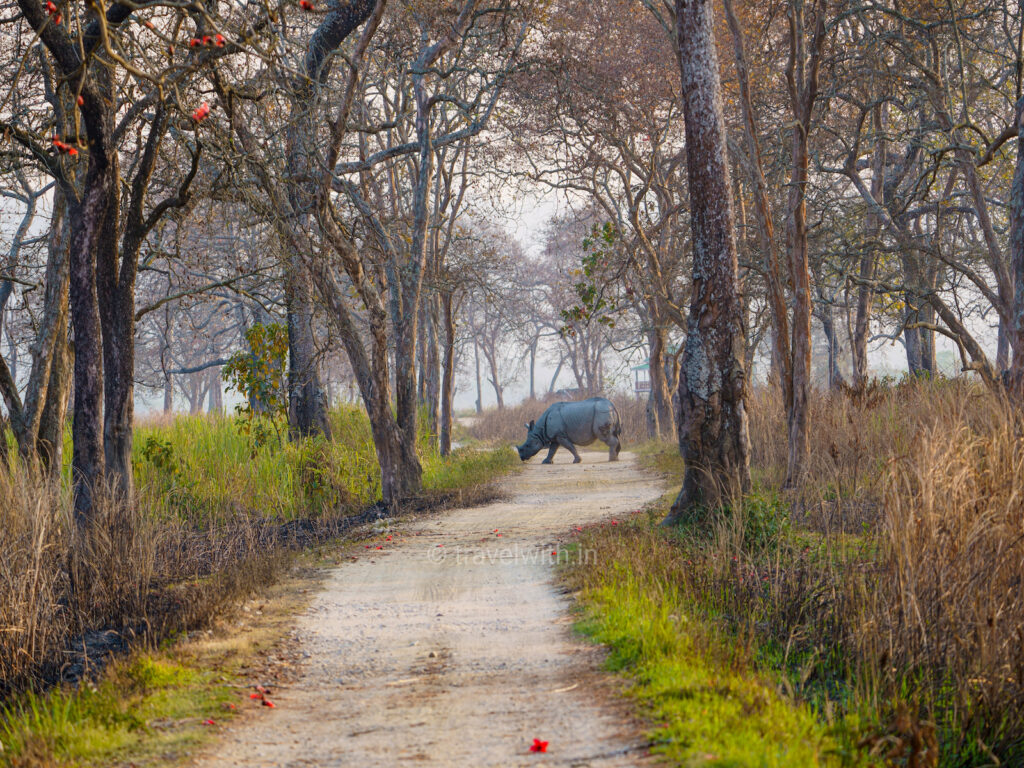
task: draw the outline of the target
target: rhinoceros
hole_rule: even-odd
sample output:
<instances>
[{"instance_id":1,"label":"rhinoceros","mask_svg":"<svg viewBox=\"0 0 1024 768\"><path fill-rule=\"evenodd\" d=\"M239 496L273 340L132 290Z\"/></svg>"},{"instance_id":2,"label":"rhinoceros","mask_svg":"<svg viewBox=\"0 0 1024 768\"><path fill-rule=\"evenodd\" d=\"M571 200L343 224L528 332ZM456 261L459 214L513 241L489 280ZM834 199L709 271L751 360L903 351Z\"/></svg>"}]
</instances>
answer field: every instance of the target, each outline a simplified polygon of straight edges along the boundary
<instances>
[{"instance_id":1,"label":"rhinoceros","mask_svg":"<svg viewBox=\"0 0 1024 768\"><path fill-rule=\"evenodd\" d=\"M621 431L620 421L614 405L606 398L595 397L577 402L561 402L550 405L537 420L526 423L527 433L526 441L516 449L522 461L526 461L544 448L549 448L549 453L542 463L550 465L559 446L564 447L574 455L574 463L581 463L581 458L576 450L575 445L588 445L599 439L609 446L609 461L617 461L621 446L619 438Z\"/></svg>"}]
</instances>

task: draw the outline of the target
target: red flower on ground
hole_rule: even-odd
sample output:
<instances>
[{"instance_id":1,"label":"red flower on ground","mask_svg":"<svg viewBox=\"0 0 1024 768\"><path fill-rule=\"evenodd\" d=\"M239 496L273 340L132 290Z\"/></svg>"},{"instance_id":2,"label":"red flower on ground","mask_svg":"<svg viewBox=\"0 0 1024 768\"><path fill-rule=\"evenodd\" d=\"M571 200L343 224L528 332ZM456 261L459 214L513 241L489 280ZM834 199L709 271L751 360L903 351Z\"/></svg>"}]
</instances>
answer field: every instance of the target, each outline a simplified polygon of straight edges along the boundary
<instances>
[{"instance_id":1,"label":"red flower on ground","mask_svg":"<svg viewBox=\"0 0 1024 768\"><path fill-rule=\"evenodd\" d=\"M539 739L535 738L530 748L530 752L541 753L546 753L549 743L548 741L543 741Z\"/></svg>"},{"instance_id":2,"label":"red flower on ground","mask_svg":"<svg viewBox=\"0 0 1024 768\"><path fill-rule=\"evenodd\" d=\"M204 725L210 726L214 726L216 724L214 720L212 719L208 719L204 721Z\"/></svg>"},{"instance_id":3,"label":"red flower on ground","mask_svg":"<svg viewBox=\"0 0 1024 768\"><path fill-rule=\"evenodd\" d=\"M262 704L264 707L273 708L275 707L275 704L270 700L265 698L262 700Z\"/></svg>"},{"instance_id":4,"label":"red flower on ground","mask_svg":"<svg viewBox=\"0 0 1024 768\"><path fill-rule=\"evenodd\" d=\"M205 102L203 102L200 107L195 110L192 115L193 121L200 122L208 116L210 112L210 106Z\"/></svg>"}]
</instances>

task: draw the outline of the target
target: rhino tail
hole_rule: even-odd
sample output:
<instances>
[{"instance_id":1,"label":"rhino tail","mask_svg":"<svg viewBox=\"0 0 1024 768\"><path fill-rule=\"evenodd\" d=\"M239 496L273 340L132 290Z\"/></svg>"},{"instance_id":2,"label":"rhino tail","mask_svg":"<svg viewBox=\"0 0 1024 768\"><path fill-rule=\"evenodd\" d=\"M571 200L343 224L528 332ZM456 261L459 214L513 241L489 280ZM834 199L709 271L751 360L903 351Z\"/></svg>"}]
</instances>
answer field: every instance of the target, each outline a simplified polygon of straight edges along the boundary
<instances>
[{"instance_id":1,"label":"rhino tail","mask_svg":"<svg viewBox=\"0 0 1024 768\"><path fill-rule=\"evenodd\" d=\"M609 400L609 404L611 405L614 416L614 423L612 429L612 434L617 438L621 435L621 421L617 409L614 404L614 403Z\"/></svg>"}]
</instances>

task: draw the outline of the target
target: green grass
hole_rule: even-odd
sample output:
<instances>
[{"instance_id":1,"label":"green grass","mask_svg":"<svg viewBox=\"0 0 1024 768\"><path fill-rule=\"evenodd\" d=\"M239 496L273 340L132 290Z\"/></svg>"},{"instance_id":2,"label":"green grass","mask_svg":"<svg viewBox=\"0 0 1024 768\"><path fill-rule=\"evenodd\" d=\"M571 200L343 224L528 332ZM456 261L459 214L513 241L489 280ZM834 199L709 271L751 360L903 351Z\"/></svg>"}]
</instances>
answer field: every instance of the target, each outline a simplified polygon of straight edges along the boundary
<instances>
[{"instance_id":1,"label":"green grass","mask_svg":"<svg viewBox=\"0 0 1024 768\"><path fill-rule=\"evenodd\" d=\"M751 629L754 621L742 622L732 615L736 604L721 591L723 583L708 575L711 568L733 569L701 556L716 545L695 533L661 532L652 525L661 514L640 515L627 525L601 527L584 533L578 546L594 556L568 559L563 575L578 592L582 614L578 628L590 638L609 647L609 667L632 680L631 692L641 713L654 724L649 734L653 750L676 764L779 768L813 766L848 766L869 764L856 745L862 728L857 714L837 714L814 706L810 697L795 698L790 680L791 666ZM763 553L765 540L789 534L780 526L764 526L777 502L769 498L759 498L750 504L758 513L746 515L756 536L737 536L742 545Z\"/></svg>"},{"instance_id":2,"label":"green grass","mask_svg":"<svg viewBox=\"0 0 1024 768\"><path fill-rule=\"evenodd\" d=\"M182 665L163 655L140 655L113 663L98 683L54 690L42 695L31 694L0 710L0 765L111 765L131 755L133 759L183 750L202 740L203 732L199 728L161 727L186 724L198 726L208 719L220 720L231 713L225 708L236 696L217 672Z\"/></svg>"},{"instance_id":3,"label":"green grass","mask_svg":"<svg viewBox=\"0 0 1024 768\"><path fill-rule=\"evenodd\" d=\"M172 511L209 519L241 513L288 519L333 512L356 513L381 497L380 475L368 419L360 406L342 406L331 410L333 440L313 439L289 443L284 425L262 421L263 444L251 434L245 434L235 419L208 416L182 417L140 425L135 433L134 460L137 484L144 498ZM483 484L516 467L514 452L461 449L444 458L430 447L429 436L421 429L419 451L423 468L423 490L428 493L452 491Z\"/></svg>"},{"instance_id":4,"label":"green grass","mask_svg":"<svg viewBox=\"0 0 1024 768\"><path fill-rule=\"evenodd\" d=\"M748 671L734 669L729 659L721 656L728 648L708 649L694 637L703 633L672 590L663 592L659 601L623 567L611 568L606 585L586 593L587 617L578 627L591 638L610 647L609 668L626 672L636 680L631 692L649 718L661 724L649 733L655 751L681 765L752 766L804 768L813 765L842 765L835 752L838 746L808 706L785 700L769 682Z\"/></svg>"}]
</instances>

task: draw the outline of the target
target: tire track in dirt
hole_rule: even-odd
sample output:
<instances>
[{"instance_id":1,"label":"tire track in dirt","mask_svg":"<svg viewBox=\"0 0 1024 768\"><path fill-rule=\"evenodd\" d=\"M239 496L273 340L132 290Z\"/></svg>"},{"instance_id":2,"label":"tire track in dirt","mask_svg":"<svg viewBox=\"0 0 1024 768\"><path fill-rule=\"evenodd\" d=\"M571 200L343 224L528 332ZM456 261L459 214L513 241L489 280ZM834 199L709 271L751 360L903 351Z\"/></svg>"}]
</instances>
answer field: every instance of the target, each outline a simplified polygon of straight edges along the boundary
<instances>
[{"instance_id":1,"label":"tire track in dirt","mask_svg":"<svg viewBox=\"0 0 1024 768\"><path fill-rule=\"evenodd\" d=\"M535 462L505 483L508 500L481 507L459 510L399 526L389 547L337 568L298 625L297 636L307 659L296 682L275 692L276 709L257 713L227 730L215 748L193 764L205 768L249 767L422 766L633 766L645 763L646 746L623 702L610 695L609 677L600 671L601 652L572 635L568 600L553 583L553 552L576 526L627 514L660 495L660 483L639 471L633 456L623 452L618 463L607 463L607 454L586 452L578 466L567 455L547 467ZM548 754L530 754L529 747L535 737L551 742Z\"/></svg>"}]
</instances>

